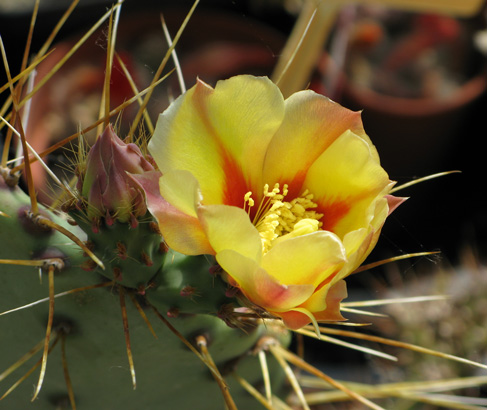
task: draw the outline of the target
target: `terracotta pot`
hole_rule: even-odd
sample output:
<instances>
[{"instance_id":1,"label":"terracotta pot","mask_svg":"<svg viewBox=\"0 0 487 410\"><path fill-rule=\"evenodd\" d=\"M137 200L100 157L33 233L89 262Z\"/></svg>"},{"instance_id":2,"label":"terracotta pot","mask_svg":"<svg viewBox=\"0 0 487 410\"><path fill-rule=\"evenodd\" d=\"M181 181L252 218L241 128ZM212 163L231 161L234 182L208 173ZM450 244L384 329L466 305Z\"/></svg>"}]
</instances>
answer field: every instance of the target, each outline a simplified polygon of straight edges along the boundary
<instances>
[{"instance_id":1,"label":"terracotta pot","mask_svg":"<svg viewBox=\"0 0 487 410\"><path fill-rule=\"evenodd\" d=\"M444 99L423 98L411 99L394 97L380 94L367 88L358 87L348 83L344 86L342 103L346 106L358 110L363 110L363 119L366 130L379 150L384 168L388 170L392 178L417 176L447 170L442 168L461 136L461 130L469 119L469 111L474 103L487 91L487 74L483 72L477 76L469 80L450 96Z\"/></svg>"},{"instance_id":2,"label":"terracotta pot","mask_svg":"<svg viewBox=\"0 0 487 410\"><path fill-rule=\"evenodd\" d=\"M472 46L472 34L483 25L474 18L463 21L440 15L403 13L386 9L376 9L358 8L346 24L337 26L337 37L345 33L349 39L347 51L343 66L345 75L342 79L340 101L347 107L363 111L363 119L366 130L378 148L384 165L393 178L408 177L441 171L445 161L460 137L461 131L469 120L468 116L472 106L487 90L487 60Z\"/></svg>"}]
</instances>

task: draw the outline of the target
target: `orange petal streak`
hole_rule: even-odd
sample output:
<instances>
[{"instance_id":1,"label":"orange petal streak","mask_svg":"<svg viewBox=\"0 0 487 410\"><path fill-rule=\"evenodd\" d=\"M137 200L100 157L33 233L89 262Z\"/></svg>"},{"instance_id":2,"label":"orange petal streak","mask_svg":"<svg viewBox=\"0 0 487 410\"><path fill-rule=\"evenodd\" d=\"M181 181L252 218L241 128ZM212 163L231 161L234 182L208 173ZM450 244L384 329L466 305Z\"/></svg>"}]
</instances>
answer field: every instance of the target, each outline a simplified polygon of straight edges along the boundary
<instances>
[{"instance_id":1,"label":"orange petal streak","mask_svg":"<svg viewBox=\"0 0 487 410\"><path fill-rule=\"evenodd\" d=\"M327 231L334 232L333 228L351 209L350 203L353 203L353 201L349 199L347 200L337 200L333 201L321 200L317 201L318 205L316 211L324 215L321 220L323 224L321 228L322 229Z\"/></svg>"},{"instance_id":2,"label":"orange petal streak","mask_svg":"<svg viewBox=\"0 0 487 410\"><path fill-rule=\"evenodd\" d=\"M236 206L237 207L242 208L244 204L244 195L250 190L244 176L241 168L234 159L230 156L228 152L225 152L223 147L221 146L222 167L224 171L225 179L224 183L222 203L226 205Z\"/></svg>"}]
</instances>

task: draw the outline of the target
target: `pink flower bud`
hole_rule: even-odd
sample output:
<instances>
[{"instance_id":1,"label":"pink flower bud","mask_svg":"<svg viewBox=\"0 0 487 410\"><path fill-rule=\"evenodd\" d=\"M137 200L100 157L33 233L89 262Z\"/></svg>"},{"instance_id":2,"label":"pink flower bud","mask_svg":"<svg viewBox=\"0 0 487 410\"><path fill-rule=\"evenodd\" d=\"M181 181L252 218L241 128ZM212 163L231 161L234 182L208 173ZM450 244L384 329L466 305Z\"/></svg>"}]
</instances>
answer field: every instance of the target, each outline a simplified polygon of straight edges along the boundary
<instances>
[{"instance_id":1,"label":"pink flower bud","mask_svg":"<svg viewBox=\"0 0 487 410\"><path fill-rule=\"evenodd\" d=\"M90 219L97 219L109 215L112 221L111 216L121 222L127 222L145 214L147 210L144 193L128 174L142 174L148 171L153 171L154 167L144 158L138 146L132 143L126 144L116 135L110 124L99 137L89 152L86 161L86 171L82 183L81 194L87 202L87 214Z\"/></svg>"}]
</instances>

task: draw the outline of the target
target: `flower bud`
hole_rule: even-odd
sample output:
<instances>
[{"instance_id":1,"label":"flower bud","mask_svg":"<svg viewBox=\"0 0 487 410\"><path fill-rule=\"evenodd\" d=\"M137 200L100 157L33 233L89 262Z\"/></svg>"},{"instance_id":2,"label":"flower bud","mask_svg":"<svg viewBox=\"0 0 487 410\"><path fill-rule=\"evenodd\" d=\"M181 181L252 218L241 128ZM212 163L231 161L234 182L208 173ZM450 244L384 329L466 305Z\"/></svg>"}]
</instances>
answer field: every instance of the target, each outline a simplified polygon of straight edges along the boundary
<instances>
[{"instance_id":1,"label":"flower bud","mask_svg":"<svg viewBox=\"0 0 487 410\"><path fill-rule=\"evenodd\" d=\"M99 137L87 155L84 177L81 186L81 193L87 204L87 214L91 221L103 217L112 224L115 219L121 222L127 222L145 214L147 210L143 191L127 174L142 174L148 171L153 171L154 167L144 158L138 146L132 143L126 144L116 135L110 124Z\"/></svg>"}]
</instances>

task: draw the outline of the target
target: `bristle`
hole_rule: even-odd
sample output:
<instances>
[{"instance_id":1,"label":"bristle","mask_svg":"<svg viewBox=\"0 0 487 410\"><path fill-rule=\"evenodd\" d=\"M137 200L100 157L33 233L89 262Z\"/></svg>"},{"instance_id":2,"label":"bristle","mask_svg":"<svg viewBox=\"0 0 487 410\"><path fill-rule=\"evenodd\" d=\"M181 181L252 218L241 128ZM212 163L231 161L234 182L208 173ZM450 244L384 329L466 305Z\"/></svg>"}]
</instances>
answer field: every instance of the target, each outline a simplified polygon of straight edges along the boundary
<instances>
[{"instance_id":1,"label":"bristle","mask_svg":"<svg viewBox=\"0 0 487 410\"><path fill-rule=\"evenodd\" d=\"M46 329L46 333L44 345L44 351L43 351L41 368L38 381L32 401L36 399L42 387L45 375L47 365L47 361L51 336L54 313L54 269L55 269L53 265L51 265L48 270L49 284L49 308L48 321Z\"/></svg>"},{"instance_id":2,"label":"bristle","mask_svg":"<svg viewBox=\"0 0 487 410\"><path fill-rule=\"evenodd\" d=\"M135 370L130 339L128 319L127 314L125 302L125 292L123 286L119 286L119 292L120 304L122 316L123 327L126 346L127 354L132 380L133 389L136 390L136 379Z\"/></svg>"}]
</instances>

